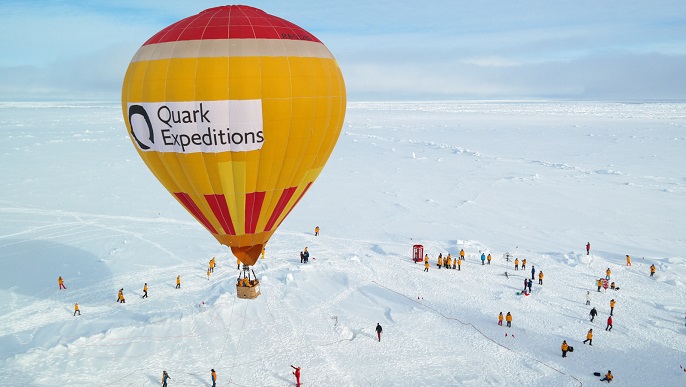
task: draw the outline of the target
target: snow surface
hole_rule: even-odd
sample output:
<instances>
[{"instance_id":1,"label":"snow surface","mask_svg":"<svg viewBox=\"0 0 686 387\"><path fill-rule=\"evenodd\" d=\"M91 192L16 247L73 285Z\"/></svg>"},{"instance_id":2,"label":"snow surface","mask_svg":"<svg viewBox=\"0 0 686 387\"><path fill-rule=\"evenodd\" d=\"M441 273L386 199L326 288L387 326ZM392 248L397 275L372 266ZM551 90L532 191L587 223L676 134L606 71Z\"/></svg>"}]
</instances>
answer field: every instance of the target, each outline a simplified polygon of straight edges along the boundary
<instances>
[{"instance_id":1,"label":"snow surface","mask_svg":"<svg viewBox=\"0 0 686 387\"><path fill-rule=\"evenodd\" d=\"M171 373L170 386L210 386L210 368L217 369L219 386L294 386L290 365L302 366L303 386L575 386L600 384L593 372L613 371L616 386L686 386L686 330L684 315L686 308L686 105L678 103L500 102L429 102L425 103L350 103L341 138L324 172L268 244L266 258L253 267L263 283L257 300L238 300L235 295L236 261L161 187L136 154L127 135L118 103L0 103L0 263L0 386L158 386L163 369ZM437 253L456 255L462 247L468 255L461 271L435 268ZM532 296L517 295L532 265L545 273L544 286L534 285ZM432 260L429 273L409 259L413 243L422 243ZM595 281L609 267L620 291L596 292ZM527 271L516 271L502 256L507 252L527 261ZM611 297L617 300L612 333L604 331ZM514 314L512 329L495 324L498 312ZM588 321L587 290L600 314L593 324ZM478 257L483 250L494 255L493 265L481 267ZM307 245L313 257L307 265L299 264L299 251ZM216 255L219 263L209 281L206 275L207 262ZM562 339L576 349L565 358L560 357ZM581 343L589 328L595 328L593 347ZM117 289L124 288L127 304L115 303ZM382 342L376 342L375 323L383 325ZM149 299L141 299L143 282L150 286ZM57 276L64 277L67 290L58 291ZM73 303L78 302L83 315L73 317ZM634 257L632 267L624 266L625 253ZM649 277L649 264L657 265L656 277ZM174 289L176 276L181 275L182 289ZM586 241L592 244L591 256L584 253ZM321 236L313 236L314 226L321 226Z\"/></svg>"}]
</instances>

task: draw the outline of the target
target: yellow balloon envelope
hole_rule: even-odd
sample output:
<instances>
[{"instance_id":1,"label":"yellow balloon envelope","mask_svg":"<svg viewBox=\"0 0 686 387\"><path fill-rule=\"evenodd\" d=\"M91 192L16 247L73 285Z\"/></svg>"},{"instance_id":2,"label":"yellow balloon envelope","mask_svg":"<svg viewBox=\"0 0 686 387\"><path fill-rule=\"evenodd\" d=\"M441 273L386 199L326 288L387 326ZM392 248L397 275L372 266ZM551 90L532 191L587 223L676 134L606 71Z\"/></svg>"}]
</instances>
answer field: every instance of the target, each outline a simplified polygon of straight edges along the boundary
<instances>
[{"instance_id":1,"label":"yellow balloon envelope","mask_svg":"<svg viewBox=\"0 0 686 387\"><path fill-rule=\"evenodd\" d=\"M122 89L122 111L132 142L144 162L163 185L219 242L230 247L240 261L250 266L255 263L264 245L321 172L339 137L346 109L345 85L337 62L326 46L313 35L292 23L249 6L224 6L209 9L171 25L150 38L136 53L127 70Z\"/></svg>"}]
</instances>

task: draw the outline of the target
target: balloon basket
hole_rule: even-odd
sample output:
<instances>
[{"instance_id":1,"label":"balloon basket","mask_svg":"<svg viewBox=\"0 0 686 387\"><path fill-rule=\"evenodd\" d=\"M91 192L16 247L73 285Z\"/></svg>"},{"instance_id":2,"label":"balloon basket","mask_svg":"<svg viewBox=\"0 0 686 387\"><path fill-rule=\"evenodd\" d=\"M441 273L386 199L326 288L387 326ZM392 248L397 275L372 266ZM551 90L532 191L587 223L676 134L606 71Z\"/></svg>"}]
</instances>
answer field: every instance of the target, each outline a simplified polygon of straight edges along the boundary
<instances>
[{"instance_id":1,"label":"balloon basket","mask_svg":"<svg viewBox=\"0 0 686 387\"><path fill-rule=\"evenodd\" d=\"M244 265L241 273L239 273L236 286L237 292L237 297L240 299L255 299L261 294L260 289L260 284L254 273L248 265Z\"/></svg>"}]
</instances>

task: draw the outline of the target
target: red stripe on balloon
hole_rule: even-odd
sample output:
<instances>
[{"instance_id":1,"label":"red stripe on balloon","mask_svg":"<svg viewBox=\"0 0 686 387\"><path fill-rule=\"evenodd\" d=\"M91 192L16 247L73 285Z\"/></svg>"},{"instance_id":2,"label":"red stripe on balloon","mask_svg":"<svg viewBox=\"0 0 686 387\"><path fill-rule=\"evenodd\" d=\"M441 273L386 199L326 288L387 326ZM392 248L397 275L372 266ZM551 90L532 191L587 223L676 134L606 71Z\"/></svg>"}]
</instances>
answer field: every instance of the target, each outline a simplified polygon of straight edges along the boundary
<instances>
[{"instance_id":1,"label":"red stripe on balloon","mask_svg":"<svg viewBox=\"0 0 686 387\"><path fill-rule=\"evenodd\" d=\"M303 191L293 205L289 210L286 215L286 216L283 217L282 221L284 220L297 205L304 195L308 190L312 184L314 182L309 182ZM277 224L277 228L280 224L280 222L278 226Z\"/></svg>"},{"instance_id":2,"label":"red stripe on balloon","mask_svg":"<svg viewBox=\"0 0 686 387\"><path fill-rule=\"evenodd\" d=\"M200 210L187 193L179 192L173 193L178 199L193 216L205 226L208 230L214 234L218 234L216 230L209 221Z\"/></svg>"},{"instance_id":3,"label":"red stripe on balloon","mask_svg":"<svg viewBox=\"0 0 686 387\"><path fill-rule=\"evenodd\" d=\"M255 233L256 228L265 195L265 192L255 192L246 194L245 219L245 232L251 234Z\"/></svg>"},{"instance_id":4,"label":"red stripe on balloon","mask_svg":"<svg viewBox=\"0 0 686 387\"><path fill-rule=\"evenodd\" d=\"M290 187L283 191L275 208L275 209L266 225L265 231L271 231L271 230L293 195L298 187Z\"/></svg>"},{"instance_id":5,"label":"red stripe on balloon","mask_svg":"<svg viewBox=\"0 0 686 387\"><path fill-rule=\"evenodd\" d=\"M238 5L231 5L208 9L196 15L188 17L165 28L150 38L144 45L168 42L195 40L228 39L272 39L303 40L321 43L317 38L302 28L290 22L253 7Z\"/></svg>"},{"instance_id":6,"label":"red stripe on balloon","mask_svg":"<svg viewBox=\"0 0 686 387\"><path fill-rule=\"evenodd\" d=\"M212 211L224 230L228 235L236 235L236 234L226 200L224 194L213 194L209 195L205 195L205 198Z\"/></svg>"}]
</instances>

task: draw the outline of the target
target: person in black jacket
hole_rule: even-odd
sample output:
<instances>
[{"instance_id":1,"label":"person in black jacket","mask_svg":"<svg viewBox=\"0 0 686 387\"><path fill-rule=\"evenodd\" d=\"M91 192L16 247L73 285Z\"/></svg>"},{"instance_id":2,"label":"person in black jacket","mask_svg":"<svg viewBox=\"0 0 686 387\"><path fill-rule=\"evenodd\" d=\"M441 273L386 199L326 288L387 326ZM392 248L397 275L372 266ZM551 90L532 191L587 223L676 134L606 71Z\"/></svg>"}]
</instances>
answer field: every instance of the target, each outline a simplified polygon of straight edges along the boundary
<instances>
[{"instance_id":1,"label":"person in black jacket","mask_svg":"<svg viewBox=\"0 0 686 387\"><path fill-rule=\"evenodd\" d=\"M591 319L590 320L592 323L594 319L597 314L597 311L594 306L590 312Z\"/></svg>"},{"instance_id":2,"label":"person in black jacket","mask_svg":"<svg viewBox=\"0 0 686 387\"><path fill-rule=\"evenodd\" d=\"M382 328L379 323L377 323L376 330L378 338L379 343L380 341L380 337L382 332Z\"/></svg>"}]
</instances>

